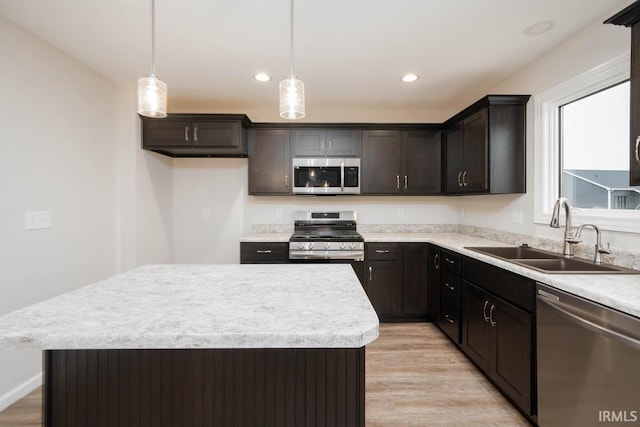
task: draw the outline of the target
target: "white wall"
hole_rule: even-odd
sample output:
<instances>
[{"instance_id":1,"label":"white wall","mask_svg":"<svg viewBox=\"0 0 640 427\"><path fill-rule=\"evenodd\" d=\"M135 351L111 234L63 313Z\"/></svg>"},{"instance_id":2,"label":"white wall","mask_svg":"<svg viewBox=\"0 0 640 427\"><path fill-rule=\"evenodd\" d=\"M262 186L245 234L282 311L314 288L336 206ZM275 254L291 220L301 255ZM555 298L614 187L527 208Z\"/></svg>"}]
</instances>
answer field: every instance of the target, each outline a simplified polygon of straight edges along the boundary
<instances>
[{"instance_id":1,"label":"white wall","mask_svg":"<svg viewBox=\"0 0 640 427\"><path fill-rule=\"evenodd\" d=\"M136 96L134 83L129 87L120 87L57 49L0 17L0 56L3 60L0 70L0 118L0 139L3 155L0 161L0 315L143 264L171 262L172 198L172 159L140 150L140 121L135 111ZM0 410L38 384L41 365L41 351L6 351L0 351ZM53 228L28 231L24 229L23 216L26 211L52 211Z\"/></svg>"},{"instance_id":2,"label":"white wall","mask_svg":"<svg viewBox=\"0 0 640 427\"><path fill-rule=\"evenodd\" d=\"M239 239L245 231L245 210L247 206L248 159L204 158L175 158L173 162L173 199L172 212L173 216L172 243L174 263L239 263Z\"/></svg>"},{"instance_id":3,"label":"white wall","mask_svg":"<svg viewBox=\"0 0 640 427\"><path fill-rule=\"evenodd\" d=\"M601 24L603 20L617 12L619 8L615 8L608 15L586 27L581 31L493 89L491 93L528 93L534 95L539 94L619 56L629 52L630 46L630 29L618 26ZM456 200L457 206L465 210L464 224L562 240L562 230L552 229L547 224L535 224L533 220L534 177L534 145L538 143L534 136L533 98L527 106L527 194L519 196L463 197ZM603 235L603 242L610 242L612 248L638 252L639 234L606 231ZM514 210L523 212L523 224L512 224L512 214Z\"/></svg>"},{"instance_id":4,"label":"white wall","mask_svg":"<svg viewBox=\"0 0 640 427\"><path fill-rule=\"evenodd\" d=\"M114 123L117 107L114 84L11 23L0 17L0 55L2 62L0 69L0 142L2 149L0 163L0 315L10 311L103 278L116 272L118 268L116 158ZM41 371L40 351L0 351L0 410L5 403L9 393ZM28 231L24 229L23 216L26 211L51 211L53 220L51 229Z\"/></svg>"}]
</instances>

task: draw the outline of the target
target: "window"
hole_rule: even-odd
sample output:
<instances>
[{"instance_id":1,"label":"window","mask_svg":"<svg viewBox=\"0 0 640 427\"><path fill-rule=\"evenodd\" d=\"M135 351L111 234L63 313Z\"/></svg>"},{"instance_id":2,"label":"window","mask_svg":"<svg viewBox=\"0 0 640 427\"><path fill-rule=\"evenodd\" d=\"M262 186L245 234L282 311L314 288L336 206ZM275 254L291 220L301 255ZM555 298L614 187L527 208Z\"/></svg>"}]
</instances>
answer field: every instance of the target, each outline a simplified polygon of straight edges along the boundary
<instances>
[{"instance_id":1,"label":"window","mask_svg":"<svg viewBox=\"0 0 640 427\"><path fill-rule=\"evenodd\" d=\"M629 187L629 136L630 124L629 95L630 85L627 81L571 102L559 107L560 119L560 135L561 163L559 171L560 175L561 195L567 198L572 206L587 209L640 209L640 187Z\"/></svg>"},{"instance_id":2,"label":"window","mask_svg":"<svg viewBox=\"0 0 640 427\"><path fill-rule=\"evenodd\" d=\"M628 101L615 100L623 91L628 98L629 55L625 54L534 97L534 132L533 139L534 161L534 222L542 224L549 224L552 208L556 199L562 195L568 198L572 206L576 206L572 213L575 224L594 223L606 230L640 233L640 209L636 210L640 200L636 203L639 187L628 187L629 142ZM606 112L589 111L590 105L602 103L627 104L627 111L619 113L620 118L627 120L625 124L615 123L615 132L610 117L605 119L603 114L609 114L614 107L608 107ZM613 183L610 171L617 171L626 176L625 185L619 187L617 179ZM620 140L620 154L614 154L612 139ZM596 188L602 189L607 195L602 197ZM590 127L598 122L605 127ZM604 145L599 140L604 138L608 142ZM607 161L621 156L622 160ZM623 136L617 132L627 132ZM599 120L593 120L594 114ZM621 171L623 162L625 171Z\"/></svg>"}]
</instances>

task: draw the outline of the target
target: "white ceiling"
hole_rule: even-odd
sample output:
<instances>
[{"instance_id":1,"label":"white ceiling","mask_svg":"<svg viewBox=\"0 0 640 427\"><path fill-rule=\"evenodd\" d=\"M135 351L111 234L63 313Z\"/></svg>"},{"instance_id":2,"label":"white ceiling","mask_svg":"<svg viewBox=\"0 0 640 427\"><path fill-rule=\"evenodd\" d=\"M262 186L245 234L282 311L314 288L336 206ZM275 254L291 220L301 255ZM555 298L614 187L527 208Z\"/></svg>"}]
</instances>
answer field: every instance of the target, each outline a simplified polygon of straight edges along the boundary
<instances>
[{"instance_id":1,"label":"white ceiling","mask_svg":"<svg viewBox=\"0 0 640 427\"><path fill-rule=\"evenodd\" d=\"M602 21L632 2L627 0L297 0L295 4L295 74L306 84L307 118L313 120L313 108L436 109L456 111L481 97L502 81L588 24ZM254 109L277 109L277 85L289 72L289 0L156 0L156 29L157 73L169 86L169 110L175 112L215 106L237 113ZM150 0L0 0L0 14L30 31L118 83L132 85L149 71L150 41ZM522 33L526 27L544 20L553 20L558 23L550 32L534 37ZM268 72L273 78L269 83L257 83L252 77L256 71ZM416 72L421 78L413 84L401 83L400 78L405 72Z\"/></svg>"}]
</instances>

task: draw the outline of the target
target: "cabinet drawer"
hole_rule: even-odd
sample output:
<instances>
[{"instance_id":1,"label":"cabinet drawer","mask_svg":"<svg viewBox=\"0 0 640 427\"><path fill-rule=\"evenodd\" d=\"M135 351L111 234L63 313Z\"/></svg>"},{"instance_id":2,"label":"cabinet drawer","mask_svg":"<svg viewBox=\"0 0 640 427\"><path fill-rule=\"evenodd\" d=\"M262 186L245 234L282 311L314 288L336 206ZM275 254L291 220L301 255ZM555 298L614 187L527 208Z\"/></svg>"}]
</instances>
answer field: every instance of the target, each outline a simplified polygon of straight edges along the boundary
<instances>
[{"instance_id":1,"label":"cabinet drawer","mask_svg":"<svg viewBox=\"0 0 640 427\"><path fill-rule=\"evenodd\" d=\"M258 243L248 242L242 242L240 246L241 252L240 256L242 264L261 263L288 263L288 242L262 242Z\"/></svg>"},{"instance_id":2,"label":"cabinet drawer","mask_svg":"<svg viewBox=\"0 0 640 427\"><path fill-rule=\"evenodd\" d=\"M457 275L460 275L461 269L461 259L460 255L447 251L443 250L441 253L441 264L444 269L449 271Z\"/></svg>"},{"instance_id":3,"label":"cabinet drawer","mask_svg":"<svg viewBox=\"0 0 640 427\"><path fill-rule=\"evenodd\" d=\"M442 301L441 308L440 316L440 320L439 324L442 329L455 343L460 344L460 312L452 306L445 301Z\"/></svg>"},{"instance_id":4,"label":"cabinet drawer","mask_svg":"<svg viewBox=\"0 0 640 427\"><path fill-rule=\"evenodd\" d=\"M396 260L401 258L401 245L398 243L367 243L366 246L366 260Z\"/></svg>"},{"instance_id":5,"label":"cabinet drawer","mask_svg":"<svg viewBox=\"0 0 640 427\"><path fill-rule=\"evenodd\" d=\"M460 309L461 293L461 279L447 271L443 271L441 275L441 286L440 290L442 298L450 304L455 308L459 310Z\"/></svg>"}]
</instances>

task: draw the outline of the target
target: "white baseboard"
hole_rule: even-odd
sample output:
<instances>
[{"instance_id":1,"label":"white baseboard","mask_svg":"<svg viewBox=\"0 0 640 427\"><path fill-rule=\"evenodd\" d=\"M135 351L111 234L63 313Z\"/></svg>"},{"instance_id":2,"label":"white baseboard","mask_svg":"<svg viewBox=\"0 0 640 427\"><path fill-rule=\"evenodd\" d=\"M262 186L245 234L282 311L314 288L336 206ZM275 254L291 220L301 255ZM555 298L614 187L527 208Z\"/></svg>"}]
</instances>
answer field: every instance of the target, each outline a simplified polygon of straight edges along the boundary
<instances>
[{"instance_id":1,"label":"white baseboard","mask_svg":"<svg viewBox=\"0 0 640 427\"><path fill-rule=\"evenodd\" d=\"M0 411L2 411L28 394L34 390L42 384L42 373L37 374L37 375L26 381L4 395L0 396Z\"/></svg>"}]
</instances>

